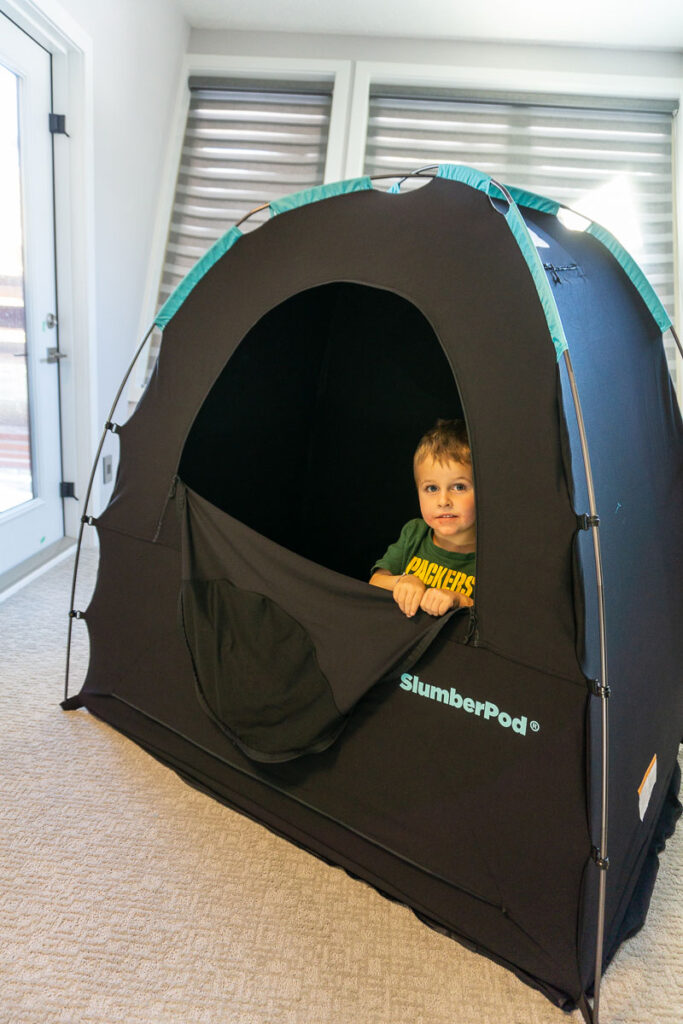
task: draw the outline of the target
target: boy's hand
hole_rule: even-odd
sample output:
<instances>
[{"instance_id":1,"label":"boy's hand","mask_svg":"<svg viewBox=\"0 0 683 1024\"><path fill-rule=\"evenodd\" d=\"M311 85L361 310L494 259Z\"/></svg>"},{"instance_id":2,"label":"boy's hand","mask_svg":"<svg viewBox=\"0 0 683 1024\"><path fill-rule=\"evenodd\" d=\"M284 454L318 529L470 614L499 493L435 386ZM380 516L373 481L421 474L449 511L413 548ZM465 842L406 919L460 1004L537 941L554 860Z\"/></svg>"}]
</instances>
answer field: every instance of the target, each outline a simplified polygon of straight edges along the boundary
<instances>
[{"instance_id":1,"label":"boy's hand","mask_svg":"<svg viewBox=\"0 0 683 1024\"><path fill-rule=\"evenodd\" d=\"M399 578L395 584L392 592L394 600L405 615L409 617L414 616L420 606L421 602L424 598L426 588L424 583L414 575L407 575Z\"/></svg>"},{"instance_id":2,"label":"boy's hand","mask_svg":"<svg viewBox=\"0 0 683 1024\"><path fill-rule=\"evenodd\" d=\"M429 614L435 616L440 616L444 614L452 608L473 606L473 599L462 594L444 590L437 588L427 588L422 597L420 603L420 607Z\"/></svg>"}]
</instances>

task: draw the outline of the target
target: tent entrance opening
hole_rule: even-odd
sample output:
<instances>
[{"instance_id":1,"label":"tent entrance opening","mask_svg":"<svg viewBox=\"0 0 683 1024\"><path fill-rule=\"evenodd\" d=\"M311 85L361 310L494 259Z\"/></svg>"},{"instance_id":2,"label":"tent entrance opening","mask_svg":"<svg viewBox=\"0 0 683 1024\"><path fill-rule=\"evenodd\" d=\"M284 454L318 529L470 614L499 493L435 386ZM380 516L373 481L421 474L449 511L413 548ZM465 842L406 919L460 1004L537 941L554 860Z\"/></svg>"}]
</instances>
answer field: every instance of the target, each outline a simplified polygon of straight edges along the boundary
<instances>
[{"instance_id":1,"label":"tent entrance opening","mask_svg":"<svg viewBox=\"0 0 683 1024\"><path fill-rule=\"evenodd\" d=\"M241 341L205 400L186 441L179 469L180 477L207 500L273 541L329 568L366 581L373 564L399 532L405 521L420 514L412 476L412 456L418 440L437 418L462 417L462 406L450 366L431 324L414 304L393 292L352 282L333 282L295 294L265 314Z\"/></svg>"}]
</instances>

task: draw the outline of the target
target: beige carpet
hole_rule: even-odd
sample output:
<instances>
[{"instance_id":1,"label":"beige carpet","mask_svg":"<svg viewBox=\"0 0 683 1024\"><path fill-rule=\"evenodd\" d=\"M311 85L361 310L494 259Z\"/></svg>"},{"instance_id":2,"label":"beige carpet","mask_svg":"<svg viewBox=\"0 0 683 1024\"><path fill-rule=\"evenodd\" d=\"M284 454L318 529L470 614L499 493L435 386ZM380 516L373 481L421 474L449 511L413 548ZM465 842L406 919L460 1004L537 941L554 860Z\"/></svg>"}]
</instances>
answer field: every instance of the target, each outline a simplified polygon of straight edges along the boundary
<instances>
[{"instance_id":1,"label":"beige carpet","mask_svg":"<svg viewBox=\"0 0 683 1024\"><path fill-rule=\"evenodd\" d=\"M318 1024L579 1024L580 1014L565 1015L508 972L424 927L411 913L190 788L136 746L83 710L67 714L60 710L71 564L69 559L0 604L0 635L2 639L0 863L0 1024ZM683 857L681 829L666 848L648 920L642 932L621 949L603 984L602 1024L681 1024L683 1020L683 900L675 882ZM71 692L78 691L87 663L86 627L77 621ZM77 607L84 607L96 566L96 554L86 552Z\"/></svg>"}]
</instances>

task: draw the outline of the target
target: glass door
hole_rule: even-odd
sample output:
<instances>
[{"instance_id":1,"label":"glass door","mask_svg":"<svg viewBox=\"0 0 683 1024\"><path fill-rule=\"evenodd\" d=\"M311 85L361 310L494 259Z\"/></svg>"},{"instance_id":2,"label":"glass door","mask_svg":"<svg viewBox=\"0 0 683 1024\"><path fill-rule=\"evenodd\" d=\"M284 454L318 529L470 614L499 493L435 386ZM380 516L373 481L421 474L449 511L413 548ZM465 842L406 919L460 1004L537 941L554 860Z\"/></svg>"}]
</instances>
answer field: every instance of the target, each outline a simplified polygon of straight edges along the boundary
<instances>
[{"instance_id":1,"label":"glass door","mask_svg":"<svg viewBox=\"0 0 683 1024\"><path fill-rule=\"evenodd\" d=\"M52 160L52 137L48 128L51 108L51 58L49 53L0 13L0 580L3 574L50 547L64 536L63 501L60 493L61 457L59 402L59 349L56 310Z\"/></svg>"}]
</instances>

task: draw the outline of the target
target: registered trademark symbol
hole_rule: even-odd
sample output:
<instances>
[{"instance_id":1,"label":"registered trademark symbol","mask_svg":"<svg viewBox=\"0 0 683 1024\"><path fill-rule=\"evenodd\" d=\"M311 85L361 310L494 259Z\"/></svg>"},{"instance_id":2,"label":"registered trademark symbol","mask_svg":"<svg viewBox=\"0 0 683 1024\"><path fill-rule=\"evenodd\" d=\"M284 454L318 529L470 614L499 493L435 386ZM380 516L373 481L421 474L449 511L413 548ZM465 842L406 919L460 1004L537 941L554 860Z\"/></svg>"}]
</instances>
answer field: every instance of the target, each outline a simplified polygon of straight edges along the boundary
<instances>
[{"instance_id":1,"label":"registered trademark symbol","mask_svg":"<svg viewBox=\"0 0 683 1024\"><path fill-rule=\"evenodd\" d=\"M530 722L530 727L532 731L537 732L540 730L540 726L538 722L534 721Z\"/></svg>"}]
</instances>

